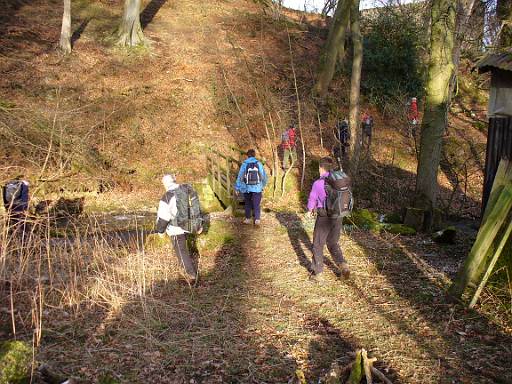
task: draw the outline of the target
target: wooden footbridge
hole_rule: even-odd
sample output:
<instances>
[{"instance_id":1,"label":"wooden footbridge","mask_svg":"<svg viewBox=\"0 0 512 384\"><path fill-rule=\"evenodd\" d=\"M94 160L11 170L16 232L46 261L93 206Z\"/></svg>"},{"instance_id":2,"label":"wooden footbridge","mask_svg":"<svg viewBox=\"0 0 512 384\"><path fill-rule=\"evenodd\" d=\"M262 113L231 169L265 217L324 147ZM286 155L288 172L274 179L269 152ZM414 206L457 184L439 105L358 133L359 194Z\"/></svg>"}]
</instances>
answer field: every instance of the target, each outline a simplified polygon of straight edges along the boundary
<instances>
[{"instance_id":1,"label":"wooden footbridge","mask_svg":"<svg viewBox=\"0 0 512 384\"><path fill-rule=\"evenodd\" d=\"M236 147L229 147L226 155L215 149L209 148L206 156L208 177L208 183L217 197L226 208L232 207L233 212L243 208L244 203L243 196L237 194L234 187L236 182L237 175L243 160L244 152Z\"/></svg>"}]
</instances>

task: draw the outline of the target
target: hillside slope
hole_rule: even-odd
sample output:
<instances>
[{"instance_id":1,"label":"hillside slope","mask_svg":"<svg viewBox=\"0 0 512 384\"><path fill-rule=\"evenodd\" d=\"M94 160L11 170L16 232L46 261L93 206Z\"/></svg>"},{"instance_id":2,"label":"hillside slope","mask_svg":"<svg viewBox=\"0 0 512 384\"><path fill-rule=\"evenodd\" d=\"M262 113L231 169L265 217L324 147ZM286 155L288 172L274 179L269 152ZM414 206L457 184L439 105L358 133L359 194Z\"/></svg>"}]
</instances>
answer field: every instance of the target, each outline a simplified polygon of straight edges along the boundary
<instances>
[{"instance_id":1,"label":"hillside slope","mask_svg":"<svg viewBox=\"0 0 512 384\"><path fill-rule=\"evenodd\" d=\"M238 0L199 2L154 0L146 4L141 17L148 46L128 52L112 47L113 36L122 8L121 2L73 1L74 50L70 57L62 57L55 49L60 27L60 2L17 2L3 12L4 23L0 30L0 86L1 154L0 181L19 175L29 178L35 187L35 195L41 197L47 191L112 191L104 200L133 199L140 201L155 199L159 175L166 170L175 170L186 180L199 180L205 176L204 161L205 147L235 145L242 148L255 147L269 161L272 157L271 144L277 147L281 131L291 122L299 120L292 68L294 62L301 108L300 118L308 162L328 154L333 144L332 128L336 119L347 113L348 81L343 75L335 80L328 103L316 105L309 97L320 48L325 37L324 23L318 16L286 11L287 20L274 21L252 2ZM370 105L362 107L372 112L377 121L372 156L366 156L366 171L357 177L359 205L392 211L400 207L413 190L416 165L414 145L399 117L384 117ZM485 137L463 113L462 119L452 119L453 130L448 133L452 150L445 158L466 160L448 164L440 175L443 203L459 214L478 214ZM36 22L44 14L44 23ZM133 189L142 192L134 196Z\"/></svg>"}]
</instances>

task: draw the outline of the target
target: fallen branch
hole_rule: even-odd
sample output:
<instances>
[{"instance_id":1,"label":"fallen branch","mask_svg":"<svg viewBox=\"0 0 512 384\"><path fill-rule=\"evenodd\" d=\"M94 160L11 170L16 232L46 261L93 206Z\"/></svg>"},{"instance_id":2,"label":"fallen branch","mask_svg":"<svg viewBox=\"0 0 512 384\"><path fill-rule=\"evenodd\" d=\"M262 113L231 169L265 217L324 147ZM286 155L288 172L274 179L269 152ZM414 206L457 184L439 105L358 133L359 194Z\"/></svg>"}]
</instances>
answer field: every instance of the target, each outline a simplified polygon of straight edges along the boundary
<instances>
[{"instance_id":1,"label":"fallen branch","mask_svg":"<svg viewBox=\"0 0 512 384\"><path fill-rule=\"evenodd\" d=\"M372 374L376 376L378 379L382 381L386 384L393 384L381 371L376 368L372 366L371 369Z\"/></svg>"}]
</instances>

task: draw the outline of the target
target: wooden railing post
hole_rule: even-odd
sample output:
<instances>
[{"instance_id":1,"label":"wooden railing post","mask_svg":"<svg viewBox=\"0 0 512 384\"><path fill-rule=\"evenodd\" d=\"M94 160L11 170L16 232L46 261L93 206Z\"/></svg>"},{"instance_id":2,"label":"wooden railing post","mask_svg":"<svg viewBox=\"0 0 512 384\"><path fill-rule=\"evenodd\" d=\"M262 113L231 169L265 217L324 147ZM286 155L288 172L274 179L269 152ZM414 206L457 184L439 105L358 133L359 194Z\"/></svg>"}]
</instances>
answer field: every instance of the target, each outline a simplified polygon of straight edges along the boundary
<instances>
[{"instance_id":1,"label":"wooden railing post","mask_svg":"<svg viewBox=\"0 0 512 384\"><path fill-rule=\"evenodd\" d=\"M230 198L231 196L231 184L230 173L231 163L230 158L229 156L226 160L226 178L227 194Z\"/></svg>"}]
</instances>

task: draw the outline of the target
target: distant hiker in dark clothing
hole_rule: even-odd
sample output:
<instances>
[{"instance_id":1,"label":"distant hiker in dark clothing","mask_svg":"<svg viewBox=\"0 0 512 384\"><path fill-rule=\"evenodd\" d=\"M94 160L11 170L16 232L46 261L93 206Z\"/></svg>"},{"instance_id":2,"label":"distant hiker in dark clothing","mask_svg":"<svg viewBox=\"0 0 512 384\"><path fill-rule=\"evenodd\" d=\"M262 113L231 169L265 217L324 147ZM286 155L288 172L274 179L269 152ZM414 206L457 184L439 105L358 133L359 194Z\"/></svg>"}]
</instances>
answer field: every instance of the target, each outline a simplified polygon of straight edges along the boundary
<instances>
[{"instance_id":1,"label":"distant hiker in dark clothing","mask_svg":"<svg viewBox=\"0 0 512 384\"><path fill-rule=\"evenodd\" d=\"M29 185L28 181L16 179L6 183L3 187L3 201L4 207L8 216L10 226L14 226L23 220L28 209L29 199Z\"/></svg>"},{"instance_id":2,"label":"distant hiker in dark clothing","mask_svg":"<svg viewBox=\"0 0 512 384\"><path fill-rule=\"evenodd\" d=\"M335 128L335 137L337 141L337 145L335 145L333 149L333 153L339 165L341 166L342 162L341 160L345 158L350 138L349 124L347 118L342 119L344 120L337 120Z\"/></svg>"},{"instance_id":3,"label":"distant hiker in dark clothing","mask_svg":"<svg viewBox=\"0 0 512 384\"><path fill-rule=\"evenodd\" d=\"M281 140L281 146L283 150L283 170L287 170L288 168L293 167L297 160L296 139L296 132L295 125L291 124L288 129L283 132Z\"/></svg>"},{"instance_id":4,"label":"distant hiker in dark clothing","mask_svg":"<svg viewBox=\"0 0 512 384\"><path fill-rule=\"evenodd\" d=\"M157 215L156 231L162 235L165 233L170 236L176 254L181 265L184 269L187 275L187 281L192 284L198 275L187 247L187 240L190 235L202 233L202 219L198 197L196 192L189 184L177 184L175 176L171 174L165 174L162 179L166 192L162 197L159 203Z\"/></svg>"},{"instance_id":5,"label":"distant hiker in dark clothing","mask_svg":"<svg viewBox=\"0 0 512 384\"><path fill-rule=\"evenodd\" d=\"M243 222L245 224L252 224L252 217L254 217L254 225L260 225L261 221L261 203L263 190L267 182L267 177L263 165L256 158L254 149L247 150L247 158L242 164L236 181L235 188L236 191L243 194L245 205L245 218Z\"/></svg>"},{"instance_id":6,"label":"distant hiker in dark clothing","mask_svg":"<svg viewBox=\"0 0 512 384\"><path fill-rule=\"evenodd\" d=\"M334 162L329 158L322 158L319 163L319 170L320 178L314 182L307 202L308 215L313 216L316 212L316 218L313 236L313 256L312 271L313 269L312 279L317 279L323 270L323 253L324 245L326 245L334 260L339 265L342 274L345 278L349 277L350 271L348 266L344 259L342 251L338 243L340 237L342 226L342 217L333 217L329 215L326 209L326 205L328 197L327 190L326 179L330 176L330 172L334 169Z\"/></svg>"},{"instance_id":7,"label":"distant hiker in dark clothing","mask_svg":"<svg viewBox=\"0 0 512 384\"><path fill-rule=\"evenodd\" d=\"M363 143L366 147L368 151L370 149L373 130L373 117L366 112L362 115L361 124L362 124L363 138Z\"/></svg>"}]
</instances>

